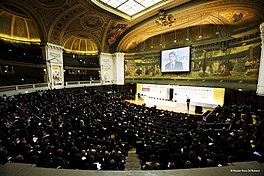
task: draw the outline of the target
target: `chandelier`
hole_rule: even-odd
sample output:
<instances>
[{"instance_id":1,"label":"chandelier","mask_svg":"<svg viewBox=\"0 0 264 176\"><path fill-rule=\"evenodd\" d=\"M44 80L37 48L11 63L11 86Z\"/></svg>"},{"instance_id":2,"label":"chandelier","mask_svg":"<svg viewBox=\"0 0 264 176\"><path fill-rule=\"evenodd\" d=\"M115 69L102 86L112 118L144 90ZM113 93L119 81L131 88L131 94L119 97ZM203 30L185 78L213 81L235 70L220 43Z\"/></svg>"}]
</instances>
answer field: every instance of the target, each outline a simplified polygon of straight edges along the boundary
<instances>
[{"instance_id":1,"label":"chandelier","mask_svg":"<svg viewBox=\"0 0 264 176\"><path fill-rule=\"evenodd\" d=\"M159 17L156 21L156 23L157 23L162 26L168 26L166 25L172 26L172 23L174 23L176 19L174 17L172 14L167 15L164 9L160 9L159 12Z\"/></svg>"}]
</instances>

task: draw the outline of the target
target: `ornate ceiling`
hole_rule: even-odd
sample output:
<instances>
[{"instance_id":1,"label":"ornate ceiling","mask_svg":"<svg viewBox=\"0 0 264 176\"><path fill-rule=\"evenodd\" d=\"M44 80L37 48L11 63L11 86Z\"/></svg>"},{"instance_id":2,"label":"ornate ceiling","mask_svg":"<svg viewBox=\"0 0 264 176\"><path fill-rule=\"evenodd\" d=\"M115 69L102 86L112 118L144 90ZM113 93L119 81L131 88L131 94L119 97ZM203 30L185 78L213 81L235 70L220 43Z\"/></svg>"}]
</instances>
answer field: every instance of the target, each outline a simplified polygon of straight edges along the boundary
<instances>
[{"instance_id":1,"label":"ornate ceiling","mask_svg":"<svg viewBox=\"0 0 264 176\"><path fill-rule=\"evenodd\" d=\"M244 35L248 32L257 31L259 26L264 20L264 0L172 0L168 0L165 4L157 8L149 9L135 18L128 19L123 17L108 9L103 9L95 4L90 0L2 0L0 3L0 38L7 39L22 40L32 42L46 42L63 45L66 51L79 52L90 54L95 54L98 52L127 52L132 48L141 43L146 41L150 41L152 37L167 33L173 33L177 31L178 38L185 34L181 31L187 31L187 29L191 29L189 33L190 37L197 37L202 28L203 35L212 36L209 38L213 40L212 33L218 29L221 33L220 37L226 37L230 38ZM176 20L171 26L161 26L156 23L158 16L159 9L164 9L167 14L172 14ZM197 32L193 32L196 27Z\"/></svg>"}]
</instances>

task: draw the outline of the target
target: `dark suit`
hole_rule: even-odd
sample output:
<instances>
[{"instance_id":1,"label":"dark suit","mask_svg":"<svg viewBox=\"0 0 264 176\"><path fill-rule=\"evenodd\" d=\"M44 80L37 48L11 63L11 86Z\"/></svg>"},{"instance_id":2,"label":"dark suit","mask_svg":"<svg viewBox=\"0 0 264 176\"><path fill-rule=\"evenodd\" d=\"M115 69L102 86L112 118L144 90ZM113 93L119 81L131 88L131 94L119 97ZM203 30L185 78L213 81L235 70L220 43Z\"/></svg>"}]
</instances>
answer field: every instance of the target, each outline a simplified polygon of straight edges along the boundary
<instances>
[{"instance_id":1,"label":"dark suit","mask_svg":"<svg viewBox=\"0 0 264 176\"><path fill-rule=\"evenodd\" d=\"M187 111L189 111L190 103L190 98L188 96L186 101L187 103Z\"/></svg>"},{"instance_id":2,"label":"dark suit","mask_svg":"<svg viewBox=\"0 0 264 176\"><path fill-rule=\"evenodd\" d=\"M175 63L174 63L172 68L172 64L170 62L165 65L165 70L183 70L183 66L182 62L175 61Z\"/></svg>"}]
</instances>

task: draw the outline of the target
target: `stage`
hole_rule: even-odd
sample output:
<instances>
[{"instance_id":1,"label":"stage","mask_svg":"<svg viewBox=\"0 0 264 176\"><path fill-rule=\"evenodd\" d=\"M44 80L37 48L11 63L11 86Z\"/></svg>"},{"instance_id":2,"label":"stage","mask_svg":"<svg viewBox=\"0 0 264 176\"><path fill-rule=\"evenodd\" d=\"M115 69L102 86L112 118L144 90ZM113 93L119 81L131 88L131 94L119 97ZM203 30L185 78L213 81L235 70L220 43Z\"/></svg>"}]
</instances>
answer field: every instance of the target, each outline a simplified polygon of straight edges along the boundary
<instances>
[{"instance_id":1,"label":"stage","mask_svg":"<svg viewBox=\"0 0 264 176\"><path fill-rule=\"evenodd\" d=\"M161 109L171 111L182 113L186 113L190 114L201 115L201 113L195 113L195 109L196 105L193 105L191 102L190 105L189 111L188 113L187 107L187 103L182 103L169 100L165 100L148 97L143 97L137 98L136 96L135 100L125 100L128 102L135 104L142 105L144 102L147 107L151 107L155 106L158 108L156 109ZM206 107L202 107L203 113L207 111L208 110L212 111L213 109L214 108Z\"/></svg>"}]
</instances>

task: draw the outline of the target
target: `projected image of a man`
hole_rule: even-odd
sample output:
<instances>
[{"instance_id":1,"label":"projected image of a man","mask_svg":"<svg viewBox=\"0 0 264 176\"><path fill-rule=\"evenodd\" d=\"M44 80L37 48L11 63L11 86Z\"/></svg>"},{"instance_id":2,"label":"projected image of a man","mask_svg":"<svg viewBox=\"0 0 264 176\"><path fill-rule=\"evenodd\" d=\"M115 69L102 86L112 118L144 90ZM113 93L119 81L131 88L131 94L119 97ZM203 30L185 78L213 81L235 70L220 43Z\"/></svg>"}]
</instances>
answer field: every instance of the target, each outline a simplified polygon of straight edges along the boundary
<instances>
[{"instance_id":1,"label":"projected image of a man","mask_svg":"<svg viewBox=\"0 0 264 176\"><path fill-rule=\"evenodd\" d=\"M169 61L165 66L165 70L183 70L183 63L177 60L177 56L174 51L173 51L169 53Z\"/></svg>"}]
</instances>

